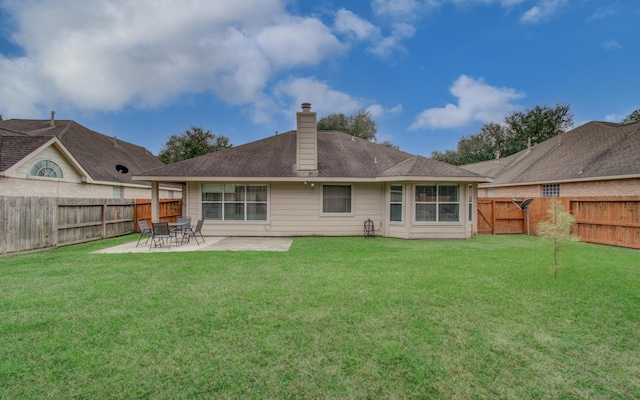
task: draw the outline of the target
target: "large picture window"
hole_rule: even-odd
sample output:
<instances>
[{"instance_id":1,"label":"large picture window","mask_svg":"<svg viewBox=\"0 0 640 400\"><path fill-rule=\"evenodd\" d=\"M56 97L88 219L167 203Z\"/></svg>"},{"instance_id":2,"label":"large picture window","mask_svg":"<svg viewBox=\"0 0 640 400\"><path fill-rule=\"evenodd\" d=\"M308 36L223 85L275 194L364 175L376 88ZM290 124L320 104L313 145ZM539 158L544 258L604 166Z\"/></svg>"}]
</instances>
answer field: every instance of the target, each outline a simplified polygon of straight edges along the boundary
<instances>
[{"instance_id":1,"label":"large picture window","mask_svg":"<svg viewBox=\"0 0 640 400\"><path fill-rule=\"evenodd\" d=\"M395 222L402 222L403 206L403 185L390 185L390 221Z\"/></svg>"},{"instance_id":2,"label":"large picture window","mask_svg":"<svg viewBox=\"0 0 640 400\"><path fill-rule=\"evenodd\" d=\"M63 179L63 174L61 168L54 162L49 160L41 160L36 162L31 169L30 174L31 176L52 178Z\"/></svg>"},{"instance_id":3,"label":"large picture window","mask_svg":"<svg viewBox=\"0 0 640 400\"><path fill-rule=\"evenodd\" d=\"M415 190L415 204L416 210L415 215L416 221L441 222L458 222L460 215L460 185L416 185Z\"/></svg>"},{"instance_id":4,"label":"large picture window","mask_svg":"<svg viewBox=\"0 0 640 400\"><path fill-rule=\"evenodd\" d=\"M323 185L323 213L351 213L351 206L352 202L351 195L351 185Z\"/></svg>"},{"instance_id":5,"label":"large picture window","mask_svg":"<svg viewBox=\"0 0 640 400\"><path fill-rule=\"evenodd\" d=\"M202 214L204 219L208 220L231 221L267 221L267 185L222 184L202 184Z\"/></svg>"}]
</instances>

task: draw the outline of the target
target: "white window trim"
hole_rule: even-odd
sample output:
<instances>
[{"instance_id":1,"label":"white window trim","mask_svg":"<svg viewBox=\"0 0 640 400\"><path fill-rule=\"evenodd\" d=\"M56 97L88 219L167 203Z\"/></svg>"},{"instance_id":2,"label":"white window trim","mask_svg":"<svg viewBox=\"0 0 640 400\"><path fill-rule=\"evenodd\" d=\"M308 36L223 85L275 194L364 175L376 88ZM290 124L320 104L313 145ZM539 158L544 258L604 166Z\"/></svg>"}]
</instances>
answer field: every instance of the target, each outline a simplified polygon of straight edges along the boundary
<instances>
[{"instance_id":1,"label":"white window trim","mask_svg":"<svg viewBox=\"0 0 640 400\"><path fill-rule=\"evenodd\" d=\"M320 198L320 215L323 217L355 217L355 189L353 184L337 183L323 183L319 194ZM351 202L350 206L351 212L347 213L328 213L324 212L324 186L349 186L351 190Z\"/></svg>"},{"instance_id":2,"label":"white window trim","mask_svg":"<svg viewBox=\"0 0 640 400\"><path fill-rule=\"evenodd\" d=\"M241 225L254 224L261 225L270 224L271 192L270 185L263 182L254 183L250 182L245 183L227 182L201 182L199 186L199 195L198 201L199 213L203 219L207 222L218 224L243 224ZM245 207L245 220L224 220L224 206L222 210L222 219L206 219L203 210L203 204L208 203L219 203L217 202L202 201L203 185L207 184L234 185L240 185L245 186L245 200L242 202ZM267 190L266 211L266 220L247 220L246 206L247 204L262 203L264 202L248 201L246 199L246 186L266 186ZM230 203L239 203L237 202L224 202L224 195L221 204Z\"/></svg>"},{"instance_id":3,"label":"white window trim","mask_svg":"<svg viewBox=\"0 0 640 400\"><path fill-rule=\"evenodd\" d=\"M461 209L463 202L460 200L462 195L462 188L460 183L449 183L443 182L441 183L417 183L413 185L412 202L413 224L418 225L437 225L442 226L446 225L453 226L461 226L465 223L463 214L466 213ZM458 221L421 221L417 220L416 204L436 204L436 214L439 218L438 205L443 204L458 204ZM439 201L433 202L419 202L415 200L418 186L436 186L436 191L438 186L458 186L458 202L444 202L440 203Z\"/></svg>"},{"instance_id":4,"label":"white window trim","mask_svg":"<svg viewBox=\"0 0 640 400\"><path fill-rule=\"evenodd\" d=\"M29 170L28 177L31 179L36 179L57 180L64 180L64 173L59 165L55 162L51 160L47 159L42 159L37 161L32 164ZM57 173L59 172L60 176L50 177L52 176L41 176L32 174L34 168L41 163L46 164L38 169L41 170L45 168L49 168Z\"/></svg>"},{"instance_id":5,"label":"white window trim","mask_svg":"<svg viewBox=\"0 0 640 400\"><path fill-rule=\"evenodd\" d=\"M405 219L405 209L406 211L405 204L406 204L405 200L406 186L401 183L393 183L388 185L388 190L389 196L388 209L389 215L388 220L389 224L400 225L404 225ZM401 217L400 221L395 221L391 220L391 204L400 204L402 207ZM402 200L399 202L395 202L391 201L391 186L401 186L402 190L401 195L402 193Z\"/></svg>"}]
</instances>

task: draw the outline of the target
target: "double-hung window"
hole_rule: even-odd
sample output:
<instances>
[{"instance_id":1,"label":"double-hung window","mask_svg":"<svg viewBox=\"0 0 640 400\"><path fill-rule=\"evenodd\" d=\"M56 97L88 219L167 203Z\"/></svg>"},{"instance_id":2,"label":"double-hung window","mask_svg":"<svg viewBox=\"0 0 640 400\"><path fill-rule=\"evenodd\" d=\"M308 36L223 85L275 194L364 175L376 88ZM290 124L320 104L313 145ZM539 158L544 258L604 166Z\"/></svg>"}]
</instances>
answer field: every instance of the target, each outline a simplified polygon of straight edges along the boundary
<instances>
[{"instance_id":1,"label":"double-hung window","mask_svg":"<svg viewBox=\"0 0 640 400\"><path fill-rule=\"evenodd\" d=\"M435 185L416 185L415 190L415 205L416 209L415 216L416 221L439 222L458 222L460 217L460 185Z\"/></svg>"},{"instance_id":2,"label":"double-hung window","mask_svg":"<svg viewBox=\"0 0 640 400\"><path fill-rule=\"evenodd\" d=\"M223 184L202 184L202 214L204 218L208 220L229 221L267 221L267 185Z\"/></svg>"},{"instance_id":3,"label":"double-hung window","mask_svg":"<svg viewBox=\"0 0 640 400\"><path fill-rule=\"evenodd\" d=\"M395 185L391 184L390 187L390 221L395 222L402 222L403 206L403 185Z\"/></svg>"},{"instance_id":4,"label":"double-hung window","mask_svg":"<svg viewBox=\"0 0 640 400\"><path fill-rule=\"evenodd\" d=\"M323 185L323 213L351 213L352 205L351 185Z\"/></svg>"}]
</instances>

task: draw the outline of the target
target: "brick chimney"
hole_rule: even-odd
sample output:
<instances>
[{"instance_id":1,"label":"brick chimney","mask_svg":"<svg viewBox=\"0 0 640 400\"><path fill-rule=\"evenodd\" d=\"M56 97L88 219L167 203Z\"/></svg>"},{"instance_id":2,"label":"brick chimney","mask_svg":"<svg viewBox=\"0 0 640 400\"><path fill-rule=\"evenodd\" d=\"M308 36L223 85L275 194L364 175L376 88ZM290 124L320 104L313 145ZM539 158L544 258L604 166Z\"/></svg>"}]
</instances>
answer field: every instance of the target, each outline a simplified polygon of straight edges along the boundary
<instances>
[{"instance_id":1,"label":"brick chimney","mask_svg":"<svg viewBox=\"0 0 640 400\"><path fill-rule=\"evenodd\" d=\"M311 103L302 103L302 112L297 113L297 170L315 171L318 169L317 152L317 121L316 113L311 111Z\"/></svg>"}]
</instances>

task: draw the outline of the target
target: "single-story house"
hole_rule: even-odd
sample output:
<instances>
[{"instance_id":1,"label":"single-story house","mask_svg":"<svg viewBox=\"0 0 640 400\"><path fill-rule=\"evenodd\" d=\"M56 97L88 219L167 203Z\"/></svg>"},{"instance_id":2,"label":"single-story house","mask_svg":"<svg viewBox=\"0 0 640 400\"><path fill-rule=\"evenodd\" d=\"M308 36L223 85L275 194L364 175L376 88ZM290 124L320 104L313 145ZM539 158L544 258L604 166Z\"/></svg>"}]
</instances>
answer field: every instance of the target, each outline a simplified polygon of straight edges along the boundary
<instances>
[{"instance_id":1,"label":"single-story house","mask_svg":"<svg viewBox=\"0 0 640 400\"><path fill-rule=\"evenodd\" d=\"M336 131L317 131L316 114L309 103L304 103L297 115L297 129L243 145L226 149L138 174L132 179L152 182L154 188L163 183L184 184L185 213L193 218L204 219L203 234L218 236L348 236L363 235L366 220L372 220L377 235L400 238L467 238L476 234L475 215L478 184L487 181L485 177L461 168L420 156L410 154ZM152 197L152 220L158 221L158 195Z\"/></svg>"},{"instance_id":2,"label":"single-story house","mask_svg":"<svg viewBox=\"0 0 640 400\"><path fill-rule=\"evenodd\" d=\"M640 196L640 122L626 124L592 121L505 158L464 165L463 168L481 175L492 177L494 181L479 183L479 197L510 197L527 198L563 196Z\"/></svg>"},{"instance_id":3,"label":"single-story house","mask_svg":"<svg viewBox=\"0 0 640 400\"><path fill-rule=\"evenodd\" d=\"M50 120L36 120L14 119L0 121L0 195L7 196L92 198L151 198L151 186L149 182L131 180L132 175L164 165L160 160L143 147L95 132L71 120L55 120L53 111ZM181 186L163 186L159 194L162 198L181 198Z\"/></svg>"}]
</instances>

